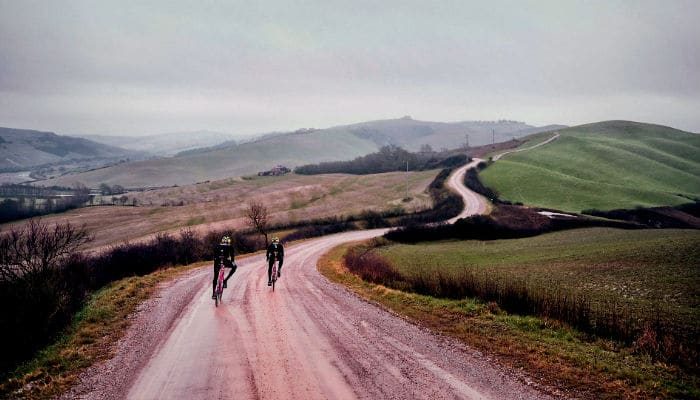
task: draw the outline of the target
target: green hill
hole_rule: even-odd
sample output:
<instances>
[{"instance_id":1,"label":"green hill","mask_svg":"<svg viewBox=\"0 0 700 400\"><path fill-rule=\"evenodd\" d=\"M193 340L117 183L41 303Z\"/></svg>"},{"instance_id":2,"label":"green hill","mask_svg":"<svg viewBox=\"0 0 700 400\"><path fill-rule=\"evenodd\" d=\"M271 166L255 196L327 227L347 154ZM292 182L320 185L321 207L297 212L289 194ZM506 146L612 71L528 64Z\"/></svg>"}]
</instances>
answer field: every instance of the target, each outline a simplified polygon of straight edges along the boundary
<instances>
[{"instance_id":1,"label":"green hill","mask_svg":"<svg viewBox=\"0 0 700 400\"><path fill-rule=\"evenodd\" d=\"M482 172L481 177L485 184L499 192L503 199L544 207L576 212L593 208L601 210L683 204L700 197L700 135L686 132L663 126L624 121L608 121L558 130L560 138L549 144L527 151L507 155Z\"/></svg>"}]
</instances>

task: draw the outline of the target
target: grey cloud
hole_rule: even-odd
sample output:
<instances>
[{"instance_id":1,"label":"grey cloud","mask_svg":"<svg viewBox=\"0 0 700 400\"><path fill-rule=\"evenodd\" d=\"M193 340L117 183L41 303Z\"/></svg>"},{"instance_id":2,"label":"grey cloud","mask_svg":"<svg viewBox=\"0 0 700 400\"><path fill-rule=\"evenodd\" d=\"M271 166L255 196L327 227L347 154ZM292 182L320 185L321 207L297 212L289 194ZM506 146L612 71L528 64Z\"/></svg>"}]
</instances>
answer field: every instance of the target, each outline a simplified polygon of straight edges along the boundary
<instances>
[{"instance_id":1,"label":"grey cloud","mask_svg":"<svg viewBox=\"0 0 700 400\"><path fill-rule=\"evenodd\" d=\"M692 1L654 2L622 1L569 2L553 1L464 2L460 1L428 2L311 1L301 2L192 2L176 1L136 2L15 2L0 0L0 124L69 132L100 133L158 132L173 129L214 129L245 133L302 126L320 126L407 114L426 119L516 118L535 123L576 123L628 117L700 131L700 115L693 111L700 98L700 26L695 22L700 14L700 3Z\"/></svg>"}]
</instances>

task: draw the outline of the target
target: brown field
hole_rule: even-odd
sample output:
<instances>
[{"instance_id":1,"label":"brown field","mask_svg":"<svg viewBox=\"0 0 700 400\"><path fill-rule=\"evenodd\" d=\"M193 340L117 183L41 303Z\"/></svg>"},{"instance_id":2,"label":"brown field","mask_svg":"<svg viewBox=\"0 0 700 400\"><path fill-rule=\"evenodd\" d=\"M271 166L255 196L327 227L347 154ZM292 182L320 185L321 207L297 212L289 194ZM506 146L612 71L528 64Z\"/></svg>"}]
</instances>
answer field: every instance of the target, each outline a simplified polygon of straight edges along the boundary
<instances>
[{"instance_id":1,"label":"brown field","mask_svg":"<svg viewBox=\"0 0 700 400\"><path fill-rule=\"evenodd\" d=\"M74 224L85 225L94 238L89 248L93 249L126 241L140 240L159 232L176 232L187 226L201 233L211 229L236 228L246 227L244 215L248 203L253 200L262 201L271 212L271 222L276 223L334 216L344 216L358 213L364 210L387 210L402 206L407 212L431 207L431 200L425 190L438 171L428 171L403 173L397 172L363 176L336 174L310 176L292 175L276 177L233 178L210 182L143 192L128 193L129 205L134 197L140 206L99 206L83 208L60 214L45 216L44 220L50 223L68 221ZM404 202L406 180L408 180L410 201ZM22 222L0 225L0 230L5 230Z\"/></svg>"}]
</instances>

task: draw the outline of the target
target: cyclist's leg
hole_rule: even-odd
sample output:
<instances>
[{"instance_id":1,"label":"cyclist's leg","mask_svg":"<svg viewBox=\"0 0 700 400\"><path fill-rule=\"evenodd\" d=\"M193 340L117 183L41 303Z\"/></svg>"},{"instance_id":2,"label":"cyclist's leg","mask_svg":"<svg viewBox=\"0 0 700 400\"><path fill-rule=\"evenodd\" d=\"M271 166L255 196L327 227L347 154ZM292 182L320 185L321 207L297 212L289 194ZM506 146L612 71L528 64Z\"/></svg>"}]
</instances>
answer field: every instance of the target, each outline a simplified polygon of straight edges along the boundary
<instances>
[{"instance_id":1,"label":"cyclist's leg","mask_svg":"<svg viewBox=\"0 0 700 400\"><path fill-rule=\"evenodd\" d=\"M224 263L227 268L230 268L230 270L227 276L224 281L224 287L228 286L227 285L227 282L232 275L233 275L237 268L237 266L232 263L231 260L225 260L225 262Z\"/></svg>"},{"instance_id":2,"label":"cyclist's leg","mask_svg":"<svg viewBox=\"0 0 700 400\"><path fill-rule=\"evenodd\" d=\"M272 280L272 267L274 263L274 258L271 257L269 260L268 273L268 285L270 285Z\"/></svg>"},{"instance_id":3,"label":"cyclist's leg","mask_svg":"<svg viewBox=\"0 0 700 400\"><path fill-rule=\"evenodd\" d=\"M283 258L281 258L279 259L278 268L278 277L282 276L281 275L281 271L283 263Z\"/></svg>"},{"instance_id":4,"label":"cyclist's leg","mask_svg":"<svg viewBox=\"0 0 700 400\"><path fill-rule=\"evenodd\" d=\"M213 297L215 294L216 288L218 275L219 271L222 266L219 262L219 260L215 260L214 264L214 268L213 287L212 285L213 291Z\"/></svg>"}]
</instances>

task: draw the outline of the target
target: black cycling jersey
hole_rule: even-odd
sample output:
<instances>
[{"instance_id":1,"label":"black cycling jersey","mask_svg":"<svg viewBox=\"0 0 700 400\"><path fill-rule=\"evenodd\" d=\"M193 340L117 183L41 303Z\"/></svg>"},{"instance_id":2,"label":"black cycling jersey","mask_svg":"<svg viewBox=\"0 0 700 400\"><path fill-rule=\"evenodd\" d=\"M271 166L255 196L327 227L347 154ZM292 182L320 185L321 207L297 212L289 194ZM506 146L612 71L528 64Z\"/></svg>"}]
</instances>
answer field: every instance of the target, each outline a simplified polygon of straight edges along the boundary
<instances>
[{"instance_id":1,"label":"black cycling jersey","mask_svg":"<svg viewBox=\"0 0 700 400\"><path fill-rule=\"evenodd\" d=\"M234 254L233 247L229 245L218 244L215 248L214 253L215 254L215 258L220 259L229 259L233 260L234 256Z\"/></svg>"},{"instance_id":2,"label":"black cycling jersey","mask_svg":"<svg viewBox=\"0 0 700 400\"><path fill-rule=\"evenodd\" d=\"M284 251L283 246L279 243L271 243L267 249L266 257L268 261L268 281L272 280L271 279L272 273L272 267L275 261L278 261L278 274L280 274L282 268L284 255Z\"/></svg>"},{"instance_id":3,"label":"black cycling jersey","mask_svg":"<svg viewBox=\"0 0 700 400\"><path fill-rule=\"evenodd\" d=\"M218 244L214 250L214 268L213 289L216 289L217 279L220 268L225 267L231 269L226 278L225 279L225 283L232 276L237 269L237 266L234 260L234 254L233 247L229 245Z\"/></svg>"},{"instance_id":4,"label":"black cycling jersey","mask_svg":"<svg viewBox=\"0 0 700 400\"><path fill-rule=\"evenodd\" d=\"M269 260L277 260L282 261L284 257L284 251L283 246L279 243L272 243L268 246L267 251L266 258Z\"/></svg>"}]
</instances>

